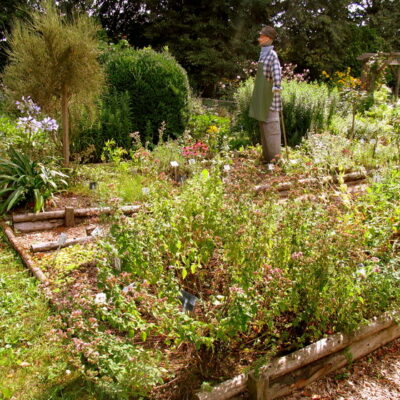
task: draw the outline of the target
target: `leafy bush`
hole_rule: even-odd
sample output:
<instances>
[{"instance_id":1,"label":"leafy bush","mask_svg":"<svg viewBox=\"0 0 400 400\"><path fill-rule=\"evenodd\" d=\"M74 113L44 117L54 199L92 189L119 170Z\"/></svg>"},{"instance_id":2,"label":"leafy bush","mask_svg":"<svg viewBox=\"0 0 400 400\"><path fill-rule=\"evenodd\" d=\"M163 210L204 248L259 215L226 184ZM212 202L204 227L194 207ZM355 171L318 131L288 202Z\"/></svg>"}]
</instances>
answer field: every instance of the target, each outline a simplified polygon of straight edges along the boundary
<instances>
[{"instance_id":1,"label":"leafy bush","mask_svg":"<svg viewBox=\"0 0 400 400\"><path fill-rule=\"evenodd\" d=\"M222 117L214 114L199 114L197 115L192 115L188 124L188 130L190 133L191 137L197 141L201 141L207 144L211 154L215 154L222 149L224 144L228 138L230 131L230 119L226 117Z\"/></svg>"},{"instance_id":2,"label":"leafy bush","mask_svg":"<svg viewBox=\"0 0 400 400\"><path fill-rule=\"evenodd\" d=\"M249 116L249 108L254 86L254 78L249 78L239 86L237 90L234 94L234 99L236 103L237 109L235 117L234 131L236 132L239 137L237 140L237 147L249 144L255 144L259 142L259 128L258 121L250 117Z\"/></svg>"},{"instance_id":3,"label":"leafy bush","mask_svg":"<svg viewBox=\"0 0 400 400\"><path fill-rule=\"evenodd\" d=\"M135 50L131 48L114 48L104 55L104 59L109 85L119 93L128 93L130 97L129 106L132 114L132 130L140 132L142 142L157 143L158 139L158 131L164 121L166 125L165 136L175 138L183 133L188 120L189 94L189 86L186 72L182 68L170 54L166 52L158 53L150 49Z\"/></svg>"},{"instance_id":4,"label":"leafy bush","mask_svg":"<svg viewBox=\"0 0 400 400\"><path fill-rule=\"evenodd\" d=\"M102 96L98 104L98 116L95 122L91 123L88 115L84 112L79 116L78 121L72 128L73 135L72 142L72 150L75 155L84 151L91 146L94 146L94 151L91 157L94 161L99 161L103 150L107 141L114 140L117 146L127 149L131 146L131 139L129 135L134 131L133 126L131 107L131 98L128 92L124 91L120 92L110 87Z\"/></svg>"},{"instance_id":5,"label":"leafy bush","mask_svg":"<svg viewBox=\"0 0 400 400\"><path fill-rule=\"evenodd\" d=\"M399 303L400 299L400 288L397 280L392 279L393 272L376 247L370 246L375 220L368 220L363 204L359 209L355 203L344 207L326 203L316 204L305 201L290 201L289 206L274 203L254 204L251 196L233 200L226 199L220 177L204 171L187 182L179 196L169 198L164 196L155 200L146 213L140 213L132 222L115 225L112 229L112 241L105 247L111 260L117 256L121 259L121 270L134 276L137 305L130 318L121 318L122 309L114 308L112 322L119 315L119 327L125 330L134 329L137 335L163 334L177 343L188 340L197 345L215 345L219 342L229 343L241 334L251 336L258 332L262 337L261 348L266 351L275 343L293 349L318 339L327 332L350 331L366 318L376 314ZM185 324L177 309L177 294L181 288L186 288L202 300L196 315L187 316ZM387 213L388 218L378 236L380 248L386 242L397 222L389 220L395 206L391 206L392 211ZM392 202L392 195L379 202L367 200L370 214L384 216L385 203ZM109 283L106 291L115 304L121 304L124 295ZM363 265L368 265L368 272L374 276L369 280L365 280ZM118 274L109 262L104 265L108 272ZM157 326L153 325L151 315L157 315ZM154 298L166 299L160 306ZM379 257L380 270L373 268ZM384 299L389 292L391 303ZM366 248L370 250L368 254L361 250ZM345 205L349 202L344 193Z\"/></svg>"},{"instance_id":6,"label":"leafy bush","mask_svg":"<svg viewBox=\"0 0 400 400\"><path fill-rule=\"evenodd\" d=\"M34 212L44 209L45 200L49 198L58 189L60 185L66 185L66 175L55 169L50 168L41 163L31 161L24 155L17 153L14 149L10 149L10 159L0 158L0 198L3 200L0 206L0 213L8 212L14 207L24 201L34 201Z\"/></svg>"},{"instance_id":7,"label":"leafy bush","mask_svg":"<svg viewBox=\"0 0 400 400\"><path fill-rule=\"evenodd\" d=\"M289 145L297 145L308 132L322 130L328 127L331 120L338 107L339 99L337 91L329 89L326 85L314 83L298 82L293 80L291 81L283 81L282 99L284 120ZM249 78L238 89L234 96L237 106L235 130L239 132L247 132L249 140L257 144L259 135L258 122L254 119L248 116L249 107L254 84L253 78Z\"/></svg>"}]
</instances>

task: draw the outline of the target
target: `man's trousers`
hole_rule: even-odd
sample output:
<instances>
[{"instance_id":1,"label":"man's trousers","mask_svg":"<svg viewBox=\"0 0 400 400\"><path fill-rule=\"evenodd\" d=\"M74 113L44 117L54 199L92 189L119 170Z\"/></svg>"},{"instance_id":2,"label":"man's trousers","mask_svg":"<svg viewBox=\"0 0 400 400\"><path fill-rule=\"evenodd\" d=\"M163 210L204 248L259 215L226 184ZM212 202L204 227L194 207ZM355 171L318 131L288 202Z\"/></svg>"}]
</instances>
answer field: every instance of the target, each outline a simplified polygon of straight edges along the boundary
<instances>
[{"instance_id":1,"label":"man's trousers","mask_svg":"<svg viewBox=\"0 0 400 400\"><path fill-rule=\"evenodd\" d=\"M259 121L261 140L263 155L263 162L268 163L277 158L276 156L281 154L281 133L279 111L275 111L269 110L266 121Z\"/></svg>"}]
</instances>

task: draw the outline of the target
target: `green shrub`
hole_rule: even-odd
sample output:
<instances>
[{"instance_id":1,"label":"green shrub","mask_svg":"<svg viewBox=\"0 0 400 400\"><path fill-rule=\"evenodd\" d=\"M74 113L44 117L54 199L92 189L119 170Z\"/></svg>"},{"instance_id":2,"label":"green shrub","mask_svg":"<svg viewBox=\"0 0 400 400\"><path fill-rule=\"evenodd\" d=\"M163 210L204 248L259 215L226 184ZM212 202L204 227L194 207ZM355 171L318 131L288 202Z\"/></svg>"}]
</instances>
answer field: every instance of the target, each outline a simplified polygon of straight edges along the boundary
<instances>
[{"instance_id":1,"label":"green shrub","mask_svg":"<svg viewBox=\"0 0 400 400\"><path fill-rule=\"evenodd\" d=\"M119 93L128 93L130 97L129 105L131 112L132 130L140 132L142 142L157 143L158 139L158 131L164 121L166 125L165 136L175 138L183 133L188 120L189 98L189 86L186 72L167 51L158 53L150 49L135 50L131 48L120 48L114 51L109 51L104 57L105 67L107 74L109 85Z\"/></svg>"},{"instance_id":2,"label":"green shrub","mask_svg":"<svg viewBox=\"0 0 400 400\"><path fill-rule=\"evenodd\" d=\"M335 90L331 90L324 84L289 81L283 82L283 94L282 98L283 102L284 118L289 144L294 145L298 144L305 135L311 131L317 132L327 128L333 116L337 110L339 102L338 92Z\"/></svg>"},{"instance_id":3,"label":"green shrub","mask_svg":"<svg viewBox=\"0 0 400 400\"><path fill-rule=\"evenodd\" d=\"M23 134L23 130L17 126L15 121L6 115L0 115L0 156L5 156L11 144L14 144L17 138L21 137Z\"/></svg>"},{"instance_id":4,"label":"green shrub","mask_svg":"<svg viewBox=\"0 0 400 400\"><path fill-rule=\"evenodd\" d=\"M223 144L228 138L230 131L230 119L226 117L222 117L214 114L201 114L197 115L192 115L188 124L188 130L192 138L198 142L201 141L207 145L211 154L215 154L223 148Z\"/></svg>"},{"instance_id":5,"label":"green shrub","mask_svg":"<svg viewBox=\"0 0 400 400\"><path fill-rule=\"evenodd\" d=\"M283 86L282 97L284 121L289 145L297 145L306 134L311 131L315 132L327 128L338 106L339 99L337 91L332 91L326 85L315 83L298 82L294 80L290 81L283 81ZM235 130L240 133L247 132L249 142L257 143L259 135L258 124L256 120L248 116L249 107L253 89L253 78L249 78L238 89L234 96L237 106Z\"/></svg>"},{"instance_id":6,"label":"green shrub","mask_svg":"<svg viewBox=\"0 0 400 400\"><path fill-rule=\"evenodd\" d=\"M34 212L42 210L46 199L50 197L58 188L61 185L66 185L66 175L41 163L31 161L24 155L17 153L14 149L10 149L10 159L0 158L0 199L2 199L0 207L0 213L8 212L14 207L24 201L34 200Z\"/></svg>"},{"instance_id":7,"label":"green shrub","mask_svg":"<svg viewBox=\"0 0 400 400\"><path fill-rule=\"evenodd\" d=\"M249 144L255 144L259 142L259 130L257 121L249 116L249 107L254 85L254 78L250 78L243 82L234 94L234 98L237 108L235 119L234 130L237 134L236 147Z\"/></svg>"},{"instance_id":8,"label":"green shrub","mask_svg":"<svg viewBox=\"0 0 400 400\"><path fill-rule=\"evenodd\" d=\"M130 147L131 143L130 133L134 131L132 119L131 105L131 98L128 92L120 92L113 88L109 88L103 95L98 104L99 114L96 122L91 123L88 115L84 113L79 117L79 121L73 128L72 152L76 154L84 151L91 146L94 146L94 152L90 157L95 161L99 161L104 147L109 140L114 140L117 146L127 149Z\"/></svg>"}]
</instances>

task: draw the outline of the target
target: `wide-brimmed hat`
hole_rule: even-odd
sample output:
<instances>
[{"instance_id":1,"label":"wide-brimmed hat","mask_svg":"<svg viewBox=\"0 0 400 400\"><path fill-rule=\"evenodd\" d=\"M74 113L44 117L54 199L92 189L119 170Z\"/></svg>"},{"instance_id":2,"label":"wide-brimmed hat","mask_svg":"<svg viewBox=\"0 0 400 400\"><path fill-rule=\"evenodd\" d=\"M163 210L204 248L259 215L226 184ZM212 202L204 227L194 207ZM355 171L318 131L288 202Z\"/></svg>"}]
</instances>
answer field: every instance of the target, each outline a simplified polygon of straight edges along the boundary
<instances>
[{"instance_id":1,"label":"wide-brimmed hat","mask_svg":"<svg viewBox=\"0 0 400 400\"><path fill-rule=\"evenodd\" d=\"M260 35L264 35L269 37L274 40L276 39L277 35L277 33L275 29L271 26L264 26L259 33Z\"/></svg>"}]
</instances>

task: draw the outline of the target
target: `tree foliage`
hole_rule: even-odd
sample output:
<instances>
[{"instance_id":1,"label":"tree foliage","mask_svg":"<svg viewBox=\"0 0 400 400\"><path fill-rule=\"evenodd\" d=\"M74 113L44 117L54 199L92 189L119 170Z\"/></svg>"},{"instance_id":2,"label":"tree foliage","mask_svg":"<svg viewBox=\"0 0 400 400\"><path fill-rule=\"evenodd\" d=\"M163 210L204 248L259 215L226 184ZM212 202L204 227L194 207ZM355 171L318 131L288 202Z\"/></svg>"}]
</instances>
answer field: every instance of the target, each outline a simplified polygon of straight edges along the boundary
<instances>
[{"instance_id":1,"label":"tree foliage","mask_svg":"<svg viewBox=\"0 0 400 400\"><path fill-rule=\"evenodd\" d=\"M74 103L84 106L91 106L102 88L104 79L102 70L98 62L98 46L96 36L99 27L85 14L78 15L68 20L60 14L51 1L44 3L43 11L31 11L30 16L31 22L16 21L9 39L10 48L9 55L10 62L5 69L3 79L9 95L15 100L25 96L30 96L43 110L51 115L62 115L63 123L63 154L65 162L69 163L69 120L68 116L70 105Z\"/></svg>"},{"instance_id":2,"label":"tree foliage","mask_svg":"<svg viewBox=\"0 0 400 400\"><path fill-rule=\"evenodd\" d=\"M350 66L357 71L361 67L356 57L365 52L400 51L400 8L395 0L366 0L360 1L340 0L333 2L329 0L301 0L296 2L288 0L207 0L200 2L189 0L133 0L129 1L111 0L58 0L58 4L67 16L73 15L74 8L95 14L113 42L125 37L133 47L140 48L150 46L158 50L168 46L172 54L188 72L192 87L204 96L218 95L218 82L236 79L238 75L243 77L243 70L249 60L255 60L258 52L256 36L262 24L272 24L278 26L279 37L275 44L282 62L296 63L300 70L306 68L311 70L311 79L319 78L323 70L330 72ZM32 4L33 0L2 0L6 4ZM0 17L13 14L0 7Z\"/></svg>"}]
</instances>

